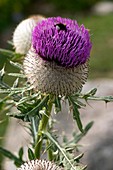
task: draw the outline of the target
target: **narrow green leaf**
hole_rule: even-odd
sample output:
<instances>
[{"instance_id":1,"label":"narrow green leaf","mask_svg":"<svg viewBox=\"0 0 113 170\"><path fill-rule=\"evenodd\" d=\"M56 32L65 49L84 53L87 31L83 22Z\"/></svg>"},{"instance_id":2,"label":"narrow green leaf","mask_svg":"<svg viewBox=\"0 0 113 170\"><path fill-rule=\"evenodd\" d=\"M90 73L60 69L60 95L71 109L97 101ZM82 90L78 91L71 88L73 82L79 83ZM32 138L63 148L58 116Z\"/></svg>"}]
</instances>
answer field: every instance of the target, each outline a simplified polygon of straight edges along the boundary
<instances>
[{"instance_id":1,"label":"narrow green leaf","mask_svg":"<svg viewBox=\"0 0 113 170\"><path fill-rule=\"evenodd\" d=\"M88 92L87 95L90 96L88 95L93 96L96 94L97 90L97 88L94 88Z\"/></svg>"},{"instance_id":2,"label":"narrow green leaf","mask_svg":"<svg viewBox=\"0 0 113 170\"><path fill-rule=\"evenodd\" d=\"M70 100L74 101L72 102L78 105L79 106L81 107L79 108L83 107L87 107L85 106L87 105L82 102L78 100L78 96L74 96L76 95L68 97L72 99Z\"/></svg>"},{"instance_id":3,"label":"narrow green leaf","mask_svg":"<svg viewBox=\"0 0 113 170\"><path fill-rule=\"evenodd\" d=\"M54 103L55 105L55 112L57 113L61 111L61 98L59 97L55 97Z\"/></svg>"},{"instance_id":4,"label":"narrow green leaf","mask_svg":"<svg viewBox=\"0 0 113 170\"><path fill-rule=\"evenodd\" d=\"M12 87L14 88L18 87L19 79L18 77L14 82Z\"/></svg>"},{"instance_id":5,"label":"narrow green leaf","mask_svg":"<svg viewBox=\"0 0 113 170\"><path fill-rule=\"evenodd\" d=\"M34 115L45 106L45 103L46 105L49 99L49 95L46 95L37 106L32 109L32 110L27 113L27 115L32 116Z\"/></svg>"},{"instance_id":6,"label":"narrow green leaf","mask_svg":"<svg viewBox=\"0 0 113 170\"><path fill-rule=\"evenodd\" d=\"M23 97L23 98L19 100L18 105L23 104L23 103L33 99L37 97L38 95L39 97L40 92L37 93L26 97Z\"/></svg>"},{"instance_id":7,"label":"narrow green leaf","mask_svg":"<svg viewBox=\"0 0 113 170\"><path fill-rule=\"evenodd\" d=\"M24 74L16 73L8 73L9 76L17 77L21 78L25 78L25 75Z\"/></svg>"},{"instance_id":8,"label":"narrow green leaf","mask_svg":"<svg viewBox=\"0 0 113 170\"><path fill-rule=\"evenodd\" d=\"M0 94L7 94L11 93L11 89L6 89L8 90L4 89L0 89Z\"/></svg>"},{"instance_id":9,"label":"narrow green leaf","mask_svg":"<svg viewBox=\"0 0 113 170\"><path fill-rule=\"evenodd\" d=\"M79 108L83 107L87 107L85 106L87 105L82 102L76 99L75 103L79 106L81 107Z\"/></svg>"},{"instance_id":10,"label":"narrow green leaf","mask_svg":"<svg viewBox=\"0 0 113 170\"><path fill-rule=\"evenodd\" d=\"M23 70L23 66L19 63L10 61L10 64L15 67L21 70Z\"/></svg>"},{"instance_id":11,"label":"narrow green leaf","mask_svg":"<svg viewBox=\"0 0 113 170\"><path fill-rule=\"evenodd\" d=\"M35 158L35 156L33 152L29 147L28 149L28 156L29 160L34 160Z\"/></svg>"},{"instance_id":12,"label":"narrow green leaf","mask_svg":"<svg viewBox=\"0 0 113 170\"><path fill-rule=\"evenodd\" d=\"M86 170L87 166L86 164L85 166L80 169L82 170Z\"/></svg>"},{"instance_id":13,"label":"narrow green leaf","mask_svg":"<svg viewBox=\"0 0 113 170\"><path fill-rule=\"evenodd\" d=\"M5 66L3 66L3 67L0 71L0 81L2 81L5 74Z\"/></svg>"},{"instance_id":14,"label":"narrow green leaf","mask_svg":"<svg viewBox=\"0 0 113 170\"><path fill-rule=\"evenodd\" d=\"M11 87L10 89L8 85L8 89L0 89L0 93L2 93L7 94L12 93L12 95L17 93L24 92L28 90L30 90L30 87L29 89L25 87L21 88L19 88Z\"/></svg>"},{"instance_id":15,"label":"narrow green leaf","mask_svg":"<svg viewBox=\"0 0 113 170\"><path fill-rule=\"evenodd\" d=\"M0 47L0 53L6 56L7 57L11 57L13 59L17 59L23 56L23 55L10 50L2 49ZM9 43L12 45L12 42Z\"/></svg>"},{"instance_id":16,"label":"narrow green leaf","mask_svg":"<svg viewBox=\"0 0 113 170\"><path fill-rule=\"evenodd\" d=\"M6 157L12 160L17 164L18 164L18 166L24 163L25 162L21 160L9 151L1 147L0 148L0 153L2 154Z\"/></svg>"},{"instance_id":17,"label":"narrow green leaf","mask_svg":"<svg viewBox=\"0 0 113 170\"><path fill-rule=\"evenodd\" d=\"M19 113L15 112L17 113L8 113L5 115L12 117L23 120L24 122L26 115L24 114Z\"/></svg>"},{"instance_id":18,"label":"narrow green leaf","mask_svg":"<svg viewBox=\"0 0 113 170\"><path fill-rule=\"evenodd\" d=\"M23 147L21 147L18 154L20 159L21 161L23 157Z\"/></svg>"},{"instance_id":19,"label":"narrow green leaf","mask_svg":"<svg viewBox=\"0 0 113 170\"><path fill-rule=\"evenodd\" d=\"M24 104L18 105L17 108L20 112L21 111L22 114L27 114L28 111L32 109L30 106L25 103Z\"/></svg>"},{"instance_id":20,"label":"narrow green leaf","mask_svg":"<svg viewBox=\"0 0 113 170\"><path fill-rule=\"evenodd\" d=\"M2 49L0 47L0 53L7 56L11 56L10 57L14 55L16 53L10 50Z\"/></svg>"},{"instance_id":21,"label":"narrow green leaf","mask_svg":"<svg viewBox=\"0 0 113 170\"><path fill-rule=\"evenodd\" d=\"M73 117L75 121L76 119L76 122L80 131L83 133L84 133L83 126L80 118L80 114L78 108L79 107L75 102L71 96L68 97L69 105L70 103L73 107Z\"/></svg>"},{"instance_id":22,"label":"narrow green leaf","mask_svg":"<svg viewBox=\"0 0 113 170\"><path fill-rule=\"evenodd\" d=\"M73 117L76 121L79 129L82 133L84 132L82 123L80 118L80 114L78 110L76 105L74 103L73 108Z\"/></svg>"},{"instance_id":23,"label":"narrow green leaf","mask_svg":"<svg viewBox=\"0 0 113 170\"><path fill-rule=\"evenodd\" d=\"M79 162L79 161L84 155L84 153L81 153L81 154L75 157L74 160L78 162Z\"/></svg>"},{"instance_id":24,"label":"narrow green leaf","mask_svg":"<svg viewBox=\"0 0 113 170\"><path fill-rule=\"evenodd\" d=\"M86 133L90 130L94 123L93 121L92 121L88 123L84 129L85 134Z\"/></svg>"}]
</instances>

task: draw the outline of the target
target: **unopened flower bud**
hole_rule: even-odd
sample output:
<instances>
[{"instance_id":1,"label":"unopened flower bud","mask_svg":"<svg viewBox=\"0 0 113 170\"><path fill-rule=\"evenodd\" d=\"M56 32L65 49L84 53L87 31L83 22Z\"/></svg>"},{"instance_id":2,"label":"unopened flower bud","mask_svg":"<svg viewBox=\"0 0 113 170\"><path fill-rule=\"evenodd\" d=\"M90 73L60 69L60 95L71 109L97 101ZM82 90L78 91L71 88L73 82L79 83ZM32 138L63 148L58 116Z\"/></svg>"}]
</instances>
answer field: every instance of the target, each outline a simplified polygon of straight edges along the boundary
<instances>
[{"instance_id":1,"label":"unopened flower bud","mask_svg":"<svg viewBox=\"0 0 113 170\"><path fill-rule=\"evenodd\" d=\"M29 18L24 20L21 22L20 23L16 28L13 34L13 43L16 53L25 54L27 53L31 46L32 32L33 28L37 25L37 23L41 22L44 18L45 19L43 16L39 15L35 15L30 17Z\"/></svg>"}]
</instances>

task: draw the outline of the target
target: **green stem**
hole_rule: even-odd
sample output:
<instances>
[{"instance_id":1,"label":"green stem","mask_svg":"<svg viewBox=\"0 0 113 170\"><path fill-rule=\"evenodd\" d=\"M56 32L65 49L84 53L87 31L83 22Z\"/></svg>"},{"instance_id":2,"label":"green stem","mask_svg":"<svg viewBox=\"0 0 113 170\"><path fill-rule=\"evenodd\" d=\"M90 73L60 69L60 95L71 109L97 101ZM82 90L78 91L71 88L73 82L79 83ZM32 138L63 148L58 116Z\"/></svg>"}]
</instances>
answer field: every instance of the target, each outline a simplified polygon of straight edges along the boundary
<instances>
[{"instance_id":1,"label":"green stem","mask_svg":"<svg viewBox=\"0 0 113 170\"><path fill-rule=\"evenodd\" d=\"M35 148L35 154L36 158L38 158L39 160L41 153L43 139L43 135L42 132L45 132L47 130L47 126L51 112L53 103L52 98L53 97L49 96L48 106L46 110L46 114L43 114L42 119L41 119L39 124L37 138L37 142Z\"/></svg>"},{"instance_id":2,"label":"green stem","mask_svg":"<svg viewBox=\"0 0 113 170\"><path fill-rule=\"evenodd\" d=\"M48 156L48 160L52 161L53 160L53 156L52 151L49 147L47 151L49 152L47 152ZM50 146L50 141L48 139L46 144L48 148L49 144Z\"/></svg>"}]
</instances>

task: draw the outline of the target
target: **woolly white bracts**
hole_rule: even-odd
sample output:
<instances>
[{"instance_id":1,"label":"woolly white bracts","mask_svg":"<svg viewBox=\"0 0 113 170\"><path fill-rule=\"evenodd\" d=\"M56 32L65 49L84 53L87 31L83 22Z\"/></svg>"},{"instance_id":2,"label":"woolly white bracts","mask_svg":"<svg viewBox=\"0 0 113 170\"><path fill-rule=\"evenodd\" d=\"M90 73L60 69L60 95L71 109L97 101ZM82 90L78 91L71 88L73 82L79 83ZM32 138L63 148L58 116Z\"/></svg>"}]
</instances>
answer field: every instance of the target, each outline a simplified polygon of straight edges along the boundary
<instances>
[{"instance_id":1,"label":"woolly white bracts","mask_svg":"<svg viewBox=\"0 0 113 170\"><path fill-rule=\"evenodd\" d=\"M76 67L70 68L63 67L58 65L53 61L48 61L44 60L39 56L35 53L33 48L31 48L28 53L24 60L24 61L23 65L25 74L28 80L33 87L36 91L40 91L44 93L64 96L73 94L80 91L82 89L83 83L84 85L86 81L88 76L88 62L85 63Z\"/></svg>"},{"instance_id":2,"label":"woolly white bracts","mask_svg":"<svg viewBox=\"0 0 113 170\"><path fill-rule=\"evenodd\" d=\"M22 166L16 170L64 170L64 169L49 161L44 160L40 160L36 159L38 160L33 160L23 164L24 165L20 165Z\"/></svg>"},{"instance_id":3,"label":"woolly white bracts","mask_svg":"<svg viewBox=\"0 0 113 170\"><path fill-rule=\"evenodd\" d=\"M21 22L20 23L16 28L13 34L13 43L16 53L25 54L27 53L31 46L32 32L33 28L38 24L36 23L43 21L41 20L46 19L43 16L39 15L35 15L30 17L29 18L24 20Z\"/></svg>"}]
</instances>

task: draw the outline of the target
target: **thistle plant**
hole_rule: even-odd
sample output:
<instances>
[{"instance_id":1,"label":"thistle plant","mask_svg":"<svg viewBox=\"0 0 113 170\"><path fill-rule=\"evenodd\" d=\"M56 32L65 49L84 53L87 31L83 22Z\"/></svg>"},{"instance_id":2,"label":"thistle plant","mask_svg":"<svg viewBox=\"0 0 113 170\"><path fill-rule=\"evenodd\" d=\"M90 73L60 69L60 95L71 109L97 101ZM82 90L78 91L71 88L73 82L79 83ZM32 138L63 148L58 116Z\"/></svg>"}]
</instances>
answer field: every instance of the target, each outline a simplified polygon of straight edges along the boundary
<instances>
[{"instance_id":1,"label":"thistle plant","mask_svg":"<svg viewBox=\"0 0 113 170\"><path fill-rule=\"evenodd\" d=\"M113 96L101 97L95 96L97 89L93 89L86 94L82 94L82 88L87 80L88 74L88 69L90 53L92 46L90 38L89 30L84 27L84 25L79 26L76 20L58 17L53 17L49 18L43 18L39 23L38 19L35 24L30 25L30 32L29 29L29 18L27 21L20 23L19 28L20 32L16 29L13 35L13 45L16 51L5 50L1 49L0 52L10 57L10 65L19 69L19 73L8 73L9 76L17 77L11 88L4 80L5 72L3 67L0 73L0 87L1 85L0 93L6 94L4 98L0 100L3 111L8 105L7 115L20 119L25 122L29 122L28 128L32 138L31 144L28 150L28 156L30 161L25 164L26 160L23 160L23 147L21 147L17 156L10 152L4 148L0 147L0 152L12 160L18 168L18 170L39 170L48 169L83 170L88 166L81 164L80 160L83 155L82 153L77 156L75 154L79 148L78 143L87 133L92 126L93 122L88 123L85 127L83 127L80 116L79 108L85 107L88 100L102 100L106 102L113 101ZM68 140L66 136L64 137L62 143L59 142L57 133L55 132L54 127L55 121L51 114L54 107L54 113L59 113L62 109L62 101L67 101L69 105L69 111L73 114L73 118L78 126L79 132L75 132L72 136L72 139ZM15 44L15 35L19 37L21 36L20 43ZM16 106L17 110L15 113L9 109ZM24 32L20 29L24 22ZM46 160L43 160L43 153L45 153ZM27 34L27 39L25 39Z\"/></svg>"}]
</instances>

